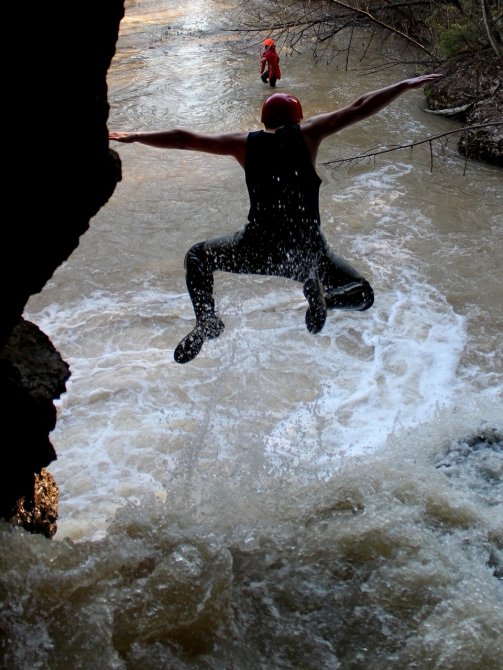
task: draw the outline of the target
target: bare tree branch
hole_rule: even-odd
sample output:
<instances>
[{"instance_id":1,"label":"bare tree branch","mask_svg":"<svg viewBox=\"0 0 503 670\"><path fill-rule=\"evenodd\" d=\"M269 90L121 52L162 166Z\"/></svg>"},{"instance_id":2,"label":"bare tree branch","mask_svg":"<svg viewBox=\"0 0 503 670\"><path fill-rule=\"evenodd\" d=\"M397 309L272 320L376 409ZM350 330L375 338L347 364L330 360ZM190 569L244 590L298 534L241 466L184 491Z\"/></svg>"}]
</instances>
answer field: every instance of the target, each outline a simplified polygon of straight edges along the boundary
<instances>
[{"instance_id":1,"label":"bare tree branch","mask_svg":"<svg viewBox=\"0 0 503 670\"><path fill-rule=\"evenodd\" d=\"M490 17L489 10L487 6L487 0L481 0L482 14L484 23L489 41L498 58L502 60L503 56L501 50L496 40L490 25Z\"/></svg>"},{"instance_id":2,"label":"bare tree branch","mask_svg":"<svg viewBox=\"0 0 503 670\"><path fill-rule=\"evenodd\" d=\"M281 41L284 48L297 52L301 44L308 42L316 59L343 57L348 67L359 28L373 35L372 46L373 52L379 53L388 61L383 66L373 64L372 71L389 68L390 64L386 44L392 36L398 36L401 43L393 43L396 65L413 64L431 68L448 65L450 61L473 62L481 56L486 59L494 52L501 58L503 49L498 29L501 19L500 0L408 0L275 0L253 12L254 19L230 31L248 35L250 40L266 33ZM362 58L357 57L361 64L369 52L370 41Z\"/></svg>"},{"instance_id":3,"label":"bare tree branch","mask_svg":"<svg viewBox=\"0 0 503 670\"><path fill-rule=\"evenodd\" d=\"M325 165L334 165L338 168L345 163L349 163L371 157L373 157L402 149L411 148L422 144L429 143L430 145L431 161L433 160L431 147L431 143L435 140L458 133L462 133L468 130L474 130L491 126L496 126L503 125L503 121L497 121L499 122L494 122L469 126L446 132L421 140L403 145L399 145L373 152L369 151L354 156L341 159L327 161L322 164Z\"/></svg>"},{"instance_id":4,"label":"bare tree branch","mask_svg":"<svg viewBox=\"0 0 503 670\"><path fill-rule=\"evenodd\" d=\"M434 55L420 43L401 31L379 20L367 11L360 8L354 8L339 0L330 0L330 2L354 11L365 16L378 25L383 28L401 36L401 37L410 42L427 53L430 57Z\"/></svg>"}]
</instances>

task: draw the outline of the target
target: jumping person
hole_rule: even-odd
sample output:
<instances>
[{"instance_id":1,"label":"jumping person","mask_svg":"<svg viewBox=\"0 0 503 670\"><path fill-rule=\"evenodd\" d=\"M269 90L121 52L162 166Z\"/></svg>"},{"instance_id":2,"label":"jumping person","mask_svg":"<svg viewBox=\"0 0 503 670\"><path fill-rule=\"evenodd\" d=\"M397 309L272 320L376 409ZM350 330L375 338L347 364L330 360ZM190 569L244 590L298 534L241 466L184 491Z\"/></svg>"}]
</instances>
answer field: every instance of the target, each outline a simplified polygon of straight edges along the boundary
<instances>
[{"instance_id":1,"label":"jumping person","mask_svg":"<svg viewBox=\"0 0 503 670\"><path fill-rule=\"evenodd\" d=\"M184 149L234 157L244 169L250 201L248 221L244 228L236 233L198 243L189 250L185 258L186 283L196 316L196 327L179 343L174 353L175 362L184 363L196 358L206 340L217 338L224 331L224 325L215 311L213 295L213 271L222 271L244 274L260 274L286 277L301 282L309 306L306 313L306 327L313 334L323 329L328 309L368 310L373 304L373 291L368 281L347 262L333 253L321 231L318 198L321 181L315 170L318 149L324 139L350 125L367 118L381 110L402 94L436 79L442 75L430 74L402 81L386 88L364 94L352 103L336 111L313 116L304 121L300 101L288 93L274 93L263 104L261 120L266 130L208 135L180 129L139 133L110 132L109 139L127 143L136 142L163 149Z\"/></svg>"},{"instance_id":2,"label":"jumping person","mask_svg":"<svg viewBox=\"0 0 503 670\"><path fill-rule=\"evenodd\" d=\"M268 80L271 87L275 87L277 80L281 79L281 73L279 65L279 57L276 51L274 39L268 38L262 42L266 49L260 58L261 66L261 79L266 84Z\"/></svg>"}]
</instances>

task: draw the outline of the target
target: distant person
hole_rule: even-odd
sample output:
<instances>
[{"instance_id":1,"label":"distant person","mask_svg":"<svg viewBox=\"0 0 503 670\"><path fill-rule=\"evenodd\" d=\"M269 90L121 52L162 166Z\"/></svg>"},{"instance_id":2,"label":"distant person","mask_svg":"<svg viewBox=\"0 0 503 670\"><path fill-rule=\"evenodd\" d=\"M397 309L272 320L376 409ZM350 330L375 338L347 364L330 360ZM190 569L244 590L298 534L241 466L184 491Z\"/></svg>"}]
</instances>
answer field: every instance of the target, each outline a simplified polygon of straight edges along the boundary
<instances>
[{"instance_id":1,"label":"distant person","mask_svg":"<svg viewBox=\"0 0 503 670\"><path fill-rule=\"evenodd\" d=\"M318 149L324 139L350 125L367 118L381 110L403 93L433 81L442 75L431 74L405 80L385 88L365 94L352 103L336 111L313 116L299 125L304 115L298 98L286 93L274 93L263 104L261 120L266 130L208 135L180 129L139 133L110 132L109 139L127 143L136 142L163 149L184 149L234 157L244 169L250 201L248 223L238 232L198 243L189 250L185 258L186 283L196 316L196 327L175 347L174 358L177 363L187 363L197 356L205 341L218 337L225 327L215 310L213 295L213 271L281 276L301 282L309 306L306 313L306 325L309 332L318 333L323 328L328 309L368 310L374 302L373 291L367 280L347 262L332 252L321 230L318 199L321 180L315 170Z\"/></svg>"},{"instance_id":2,"label":"distant person","mask_svg":"<svg viewBox=\"0 0 503 670\"><path fill-rule=\"evenodd\" d=\"M281 79L281 73L279 65L279 57L276 51L274 40L272 38L268 38L262 42L266 49L260 58L261 66L261 79L266 84L268 80L271 87L275 87L277 80Z\"/></svg>"}]
</instances>

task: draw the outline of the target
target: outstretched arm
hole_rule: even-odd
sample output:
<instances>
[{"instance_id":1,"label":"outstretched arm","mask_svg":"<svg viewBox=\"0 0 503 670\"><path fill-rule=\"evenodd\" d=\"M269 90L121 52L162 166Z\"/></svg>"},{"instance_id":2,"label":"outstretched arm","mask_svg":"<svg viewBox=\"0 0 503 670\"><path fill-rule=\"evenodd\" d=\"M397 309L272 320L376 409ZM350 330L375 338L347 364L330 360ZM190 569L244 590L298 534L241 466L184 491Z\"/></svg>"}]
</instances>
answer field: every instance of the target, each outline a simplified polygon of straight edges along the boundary
<instances>
[{"instance_id":1,"label":"outstretched arm","mask_svg":"<svg viewBox=\"0 0 503 670\"><path fill-rule=\"evenodd\" d=\"M165 131L141 132L130 133L124 132L109 132L109 140L125 143L132 143L137 142L158 148L199 151L212 154L233 156L244 169L244 162L246 149L247 133L230 133L215 135L202 134L180 129L172 129Z\"/></svg>"},{"instance_id":2,"label":"outstretched arm","mask_svg":"<svg viewBox=\"0 0 503 670\"><path fill-rule=\"evenodd\" d=\"M370 117L381 110L402 94L407 91L422 87L424 84L434 81L443 75L437 74L429 74L405 80L388 87L364 94L348 106L333 112L317 115L306 120L301 126L302 132L310 153L311 158L315 160L318 149L322 140L352 124Z\"/></svg>"}]
</instances>

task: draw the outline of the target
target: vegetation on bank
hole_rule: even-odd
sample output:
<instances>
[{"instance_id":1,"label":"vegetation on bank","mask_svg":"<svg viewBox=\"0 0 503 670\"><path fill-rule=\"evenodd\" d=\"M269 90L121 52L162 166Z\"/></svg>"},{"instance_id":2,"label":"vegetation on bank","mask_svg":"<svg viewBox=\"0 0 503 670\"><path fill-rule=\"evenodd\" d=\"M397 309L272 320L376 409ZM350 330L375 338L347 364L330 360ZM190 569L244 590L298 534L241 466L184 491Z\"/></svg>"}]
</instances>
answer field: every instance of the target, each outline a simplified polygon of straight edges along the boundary
<instances>
[{"instance_id":1,"label":"vegetation on bank","mask_svg":"<svg viewBox=\"0 0 503 670\"><path fill-rule=\"evenodd\" d=\"M357 57L359 67L368 73L406 64L413 65L419 72L442 71L446 77L425 90L428 106L432 113L465 122L467 126L458 142L457 149L463 156L503 166L503 0L370 0L272 0L269 5L263 4L251 14L252 19L237 29L254 39L272 35L281 46L292 54L308 44L317 60L329 62L337 58L347 70ZM366 57L370 50L381 55L380 61L367 65ZM362 29L365 36L362 44ZM444 136L453 134L450 130Z\"/></svg>"},{"instance_id":2,"label":"vegetation on bank","mask_svg":"<svg viewBox=\"0 0 503 670\"><path fill-rule=\"evenodd\" d=\"M431 67L454 61L458 63L488 58L503 60L503 0L379 0L363 2L359 0L274 0L268 5L263 5L252 13L252 19L239 29L251 35L272 34L282 45L293 51L297 51L302 43L310 42L316 59L329 59L351 52L356 28L364 28L368 30L370 41L376 46L384 47L391 36L400 36L402 62L419 63ZM396 41L392 50L397 51Z\"/></svg>"}]
</instances>

